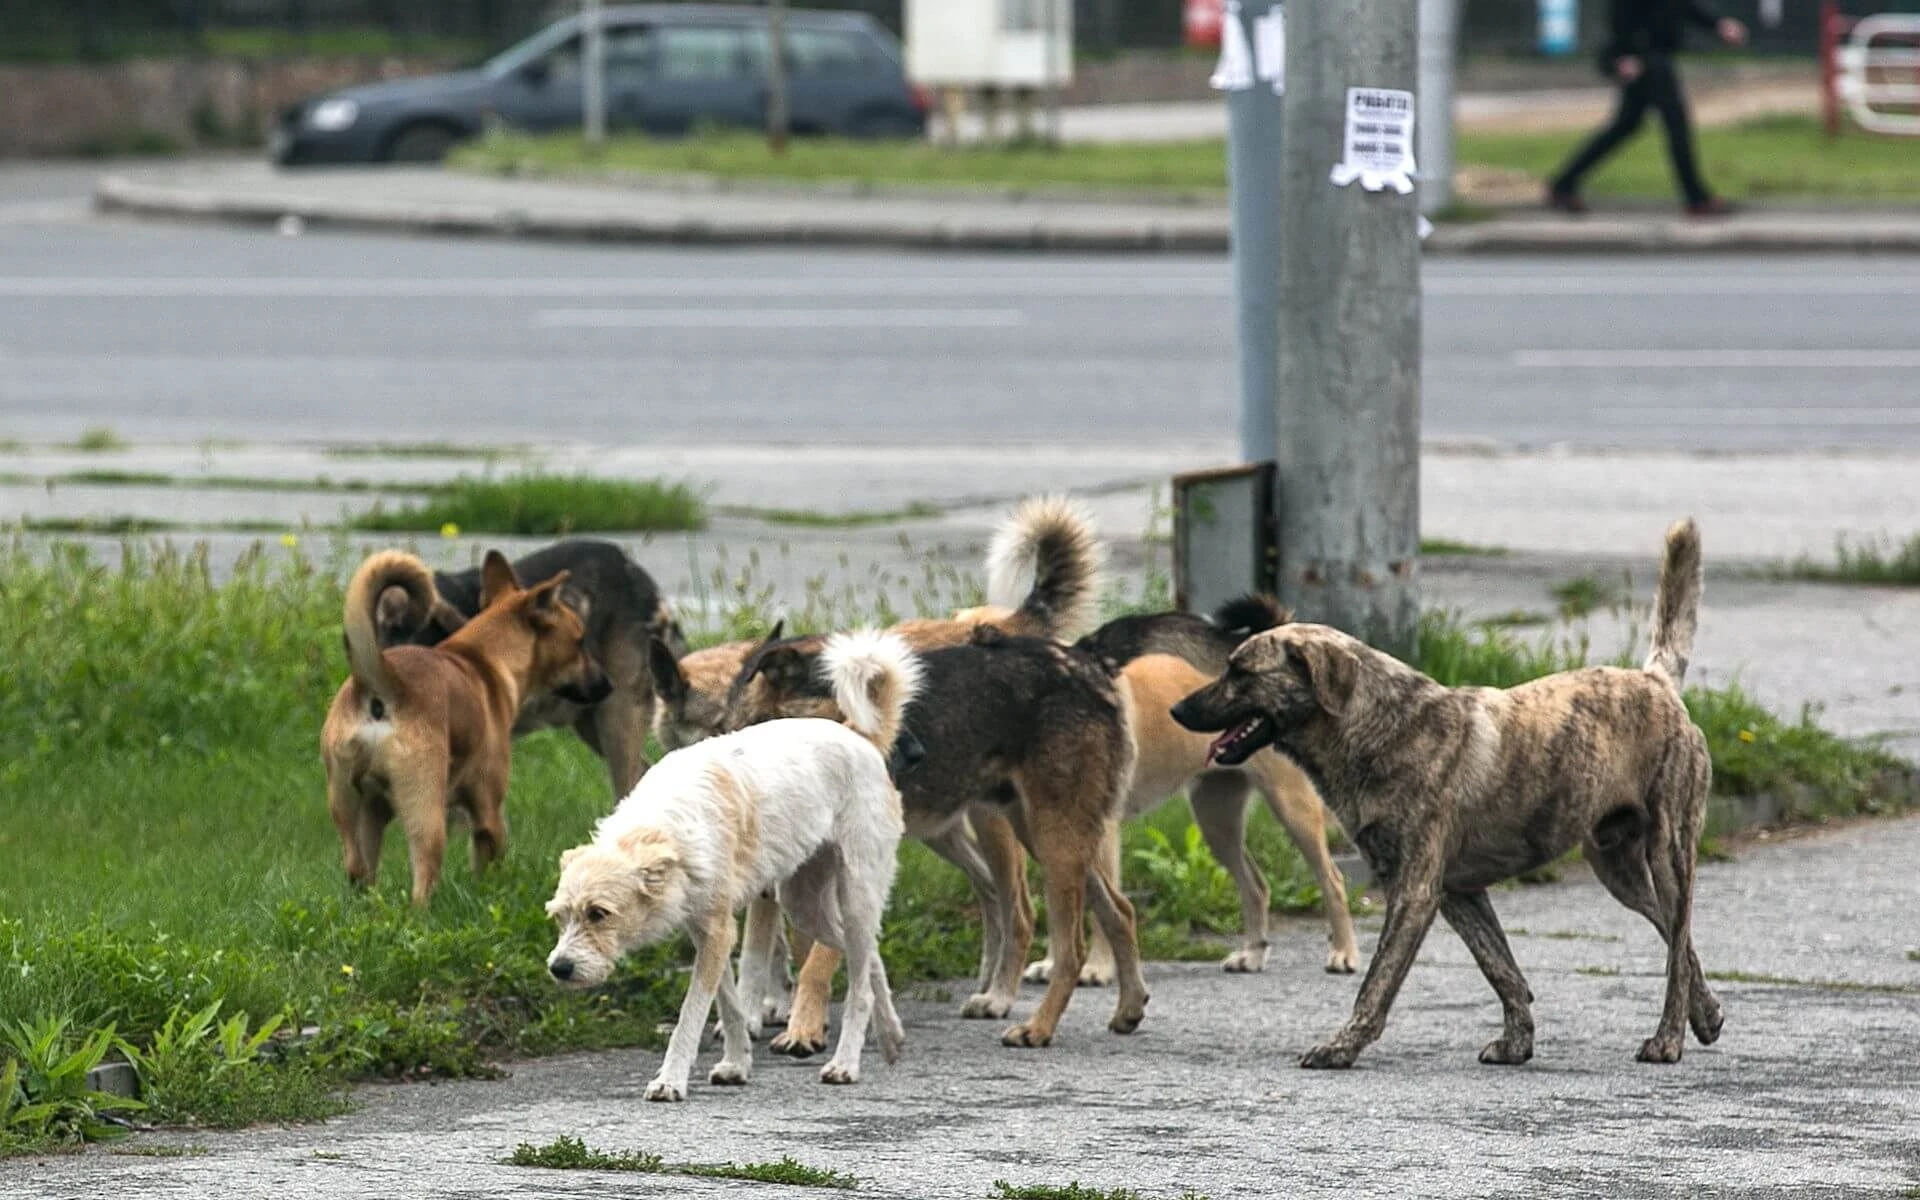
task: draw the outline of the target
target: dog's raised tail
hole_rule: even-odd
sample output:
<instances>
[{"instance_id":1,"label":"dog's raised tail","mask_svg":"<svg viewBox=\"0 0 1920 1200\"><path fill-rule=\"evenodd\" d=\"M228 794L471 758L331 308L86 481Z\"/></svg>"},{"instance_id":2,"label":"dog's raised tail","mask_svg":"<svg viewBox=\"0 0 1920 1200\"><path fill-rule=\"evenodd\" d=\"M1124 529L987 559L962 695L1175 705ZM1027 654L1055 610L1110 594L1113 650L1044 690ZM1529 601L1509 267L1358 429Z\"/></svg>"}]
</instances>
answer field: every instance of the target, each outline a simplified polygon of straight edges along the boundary
<instances>
[{"instance_id":1,"label":"dog's raised tail","mask_svg":"<svg viewBox=\"0 0 1920 1200\"><path fill-rule=\"evenodd\" d=\"M832 689L835 701L851 729L872 741L884 758L889 756L901 730L905 711L921 687L922 667L920 659L899 635L873 630L836 633L827 639L820 657L820 669Z\"/></svg>"},{"instance_id":2,"label":"dog's raised tail","mask_svg":"<svg viewBox=\"0 0 1920 1200\"><path fill-rule=\"evenodd\" d=\"M1666 545L1654 606L1652 641L1645 669L1665 675L1677 689L1682 684L1692 651L1702 587L1702 553L1698 527L1690 517L1675 522L1666 533Z\"/></svg>"},{"instance_id":3,"label":"dog's raised tail","mask_svg":"<svg viewBox=\"0 0 1920 1200\"><path fill-rule=\"evenodd\" d=\"M1096 621L1106 551L1085 508L1066 496L1053 495L1030 498L1022 502L991 540L987 562L989 603L1016 611L1029 627L1018 631L1069 642L1089 630Z\"/></svg>"},{"instance_id":4,"label":"dog's raised tail","mask_svg":"<svg viewBox=\"0 0 1920 1200\"><path fill-rule=\"evenodd\" d=\"M406 594L409 627L417 627L441 603L430 571L416 556L402 551L390 550L376 553L365 560L352 576L345 595L343 622L351 676L360 685L391 706L397 699L398 686L383 656L376 618L381 598L392 587Z\"/></svg>"}]
</instances>

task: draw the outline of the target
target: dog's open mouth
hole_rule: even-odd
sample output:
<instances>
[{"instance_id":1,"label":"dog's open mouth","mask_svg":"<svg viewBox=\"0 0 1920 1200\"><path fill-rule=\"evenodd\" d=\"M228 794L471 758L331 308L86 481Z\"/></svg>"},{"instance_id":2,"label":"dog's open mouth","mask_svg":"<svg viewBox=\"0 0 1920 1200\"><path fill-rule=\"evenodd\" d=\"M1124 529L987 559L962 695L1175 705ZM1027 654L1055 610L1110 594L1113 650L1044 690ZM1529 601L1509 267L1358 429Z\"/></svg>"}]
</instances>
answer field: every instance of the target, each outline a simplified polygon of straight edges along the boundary
<instances>
[{"instance_id":1,"label":"dog's open mouth","mask_svg":"<svg viewBox=\"0 0 1920 1200\"><path fill-rule=\"evenodd\" d=\"M1273 740L1273 724L1266 716L1257 714L1237 723L1211 742L1208 749L1208 765L1233 766L1242 763Z\"/></svg>"}]
</instances>

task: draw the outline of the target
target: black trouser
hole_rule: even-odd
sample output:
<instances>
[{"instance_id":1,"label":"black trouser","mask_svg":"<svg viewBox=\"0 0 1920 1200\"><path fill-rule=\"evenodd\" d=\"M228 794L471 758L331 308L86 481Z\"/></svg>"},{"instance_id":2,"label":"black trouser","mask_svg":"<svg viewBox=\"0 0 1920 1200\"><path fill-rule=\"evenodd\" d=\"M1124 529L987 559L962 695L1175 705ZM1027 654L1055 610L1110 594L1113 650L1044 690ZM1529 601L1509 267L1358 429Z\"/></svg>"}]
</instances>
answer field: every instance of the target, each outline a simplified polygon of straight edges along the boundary
<instances>
[{"instance_id":1,"label":"black trouser","mask_svg":"<svg viewBox=\"0 0 1920 1200\"><path fill-rule=\"evenodd\" d=\"M1552 180L1551 187L1556 194L1576 193L1582 177L1637 131L1650 107L1658 110L1665 127L1669 156L1677 180L1688 203L1701 203L1711 196L1700 176L1695 162L1685 98L1670 55L1652 54L1642 57L1643 73L1622 87L1619 107L1611 124L1593 137Z\"/></svg>"}]
</instances>

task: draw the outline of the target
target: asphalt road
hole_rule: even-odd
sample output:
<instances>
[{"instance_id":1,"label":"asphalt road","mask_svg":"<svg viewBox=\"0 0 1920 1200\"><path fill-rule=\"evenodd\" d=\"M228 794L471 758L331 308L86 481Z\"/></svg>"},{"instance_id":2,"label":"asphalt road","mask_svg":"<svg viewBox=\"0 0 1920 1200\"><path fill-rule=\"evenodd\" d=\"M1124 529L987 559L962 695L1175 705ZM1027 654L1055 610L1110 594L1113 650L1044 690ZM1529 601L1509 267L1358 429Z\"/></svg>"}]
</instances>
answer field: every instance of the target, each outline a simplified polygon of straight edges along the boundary
<instances>
[{"instance_id":1,"label":"asphalt road","mask_svg":"<svg viewBox=\"0 0 1920 1200\"><path fill-rule=\"evenodd\" d=\"M1293 1060L1345 1017L1357 979L1321 974L1325 931L1314 921L1285 922L1264 975L1228 976L1209 964L1152 964L1146 1022L1128 1039L1104 1031L1111 991L1080 991L1051 1049L1013 1052L997 1044L1000 1023L958 1020L952 996L917 989L903 1002L908 1056L891 1068L872 1055L857 1087L828 1089L815 1081L819 1064L777 1060L761 1047L748 1088L713 1088L703 1081L718 1051L703 1053L684 1105L646 1104L639 1096L659 1057L653 1050L577 1055L517 1064L508 1082L362 1087L359 1112L322 1126L232 1134L166 1133L153 1140L206 1147L204 1156L164 1159L87 1155L0 1164L0 1191L11 1197L424 1197L574 1197L745 1194L720 1181L536 1171L498 1165L515 1144L572 1135L605 1150L648 1150L677 1162L764 1162L785 1156L860 1176L859 1196L983 1198L995 1182L1131 1188L1150 1200L1171 1200L1189 1187L1208 1197L1810 1197L1901 1197L1918 1183L1920 963L1912 960L1911 865L1920 849L1920 818L1746 851L1738 862L1701 868L1694 935L1727 1017L1716 1046L1689 1045L1680 1065L1639 1065L1632 1056L1658 1016L1664 955L1654 931L1587 879L1496 893L1494 900L1536 998L1537 1057L1525 1067L1480 1066L1475 1052L1499 1027L1499 1009L1461 942L1436 923L1380 1040L1351 1072L1302 1072Z\"/></svg>"},{"instance_id":2,"label":"asphalt road","mask_svg":"<svg viewBox=\"0 0 1920 1200\"><path fill-rule=\"evenodd\" d=\"M1231 439L1233 323L1224 259L1030 257L568 247L333 234L299 236L86 219L73 199L83 168L0 171L0 438L51 441L103 423L134 439L580 441L603 445L794 442L1146 445ZM1424 431L1428 439L1716 450L1920 447L1920 261L1860 259L1490 259L1428 262Z\"/></svg>"}]
</instances>

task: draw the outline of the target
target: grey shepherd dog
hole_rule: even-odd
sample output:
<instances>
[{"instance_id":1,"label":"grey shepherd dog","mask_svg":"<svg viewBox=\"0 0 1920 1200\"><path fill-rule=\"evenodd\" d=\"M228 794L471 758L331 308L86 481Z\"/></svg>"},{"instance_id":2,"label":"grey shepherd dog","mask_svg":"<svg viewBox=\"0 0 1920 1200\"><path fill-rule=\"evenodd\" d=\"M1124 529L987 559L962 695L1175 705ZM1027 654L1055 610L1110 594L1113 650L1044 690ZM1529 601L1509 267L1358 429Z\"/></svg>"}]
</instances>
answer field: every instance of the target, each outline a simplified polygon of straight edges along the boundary
<instances>
[{"instance_id":1,"label":"grey shepherd dog","mask_svg":"<svg viewBox=\"0 0 1920 1200\"><path fill-rule=\"evenodd\" d=\"M1302 1057L1304 1068L1348 1067L1374 1039L1437 911L1457 931L1501 1001L1504 1033L1480 1052L1482 1063L1524 1064L1533 1052L1532 997L1486 894L1486 887L1552 861L1576 844L1611 895L1652 922L1668 946L1666 1001L1655 1033L1638 1050L1642 1062L1677 1062L1688 1022L1702 1045L1718 1039L1723 1016L1695 955L1690 928L1695 856L1709 792L1710 762L1704 737L1692 723L1679 695L1694 635L1702 582L1698 528L1686 519L1669 528L1655 606L1651 653L1642 668L1593 667L1556 674L1509 689L1450 688L1334 629L1314 624L1287 624L1247 640L1231 655L1225 675L1172 708L1174 719L1195 732L1221 732L1210 750L1215 764L1238 764L1270 744L1299 764L1345 826L1388 892L1383 930L1350 1020L1333 1038Z\"/></svg>"}]
</instances>

